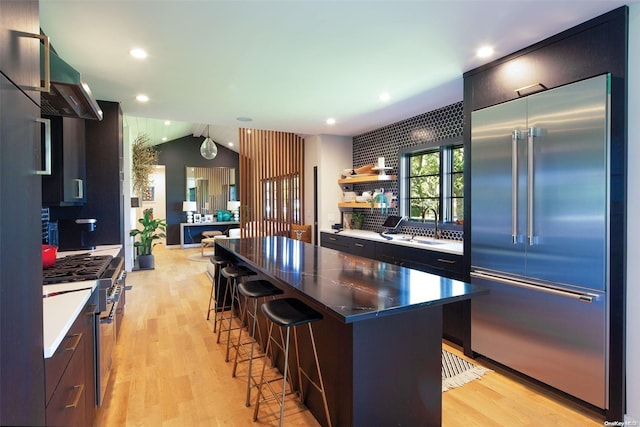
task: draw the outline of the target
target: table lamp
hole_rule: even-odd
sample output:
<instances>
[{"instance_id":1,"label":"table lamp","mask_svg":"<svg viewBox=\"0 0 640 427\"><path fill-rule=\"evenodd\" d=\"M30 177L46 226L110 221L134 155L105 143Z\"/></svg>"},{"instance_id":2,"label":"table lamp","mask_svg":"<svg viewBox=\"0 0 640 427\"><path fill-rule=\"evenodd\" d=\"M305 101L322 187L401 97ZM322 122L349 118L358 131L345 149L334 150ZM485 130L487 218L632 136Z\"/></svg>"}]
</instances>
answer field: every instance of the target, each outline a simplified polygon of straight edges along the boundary
<instances>
[{"instance_id":1,"label":"table lamp","mask_svg":"<svg viewBox=\"0 0 640 427\"><path fill-rule=\"evenodd\" d=\"M234 221L239 221L239 213L240 201L235 201L231 200L227 202L227 210L229 210L233 215Z\"/></svg>"},{"instance_id":2,"label":"table lamp","mask_svg":"<svg viewBox=\"0 0 640 427\"><path fill-rule=\"evenodd\" d=\"M186 211L187 219L187 223L193 223L193 213L196 209L196 202L194 201L183 201L182 209L185 213Z\"/></svg>"}]
</instances>

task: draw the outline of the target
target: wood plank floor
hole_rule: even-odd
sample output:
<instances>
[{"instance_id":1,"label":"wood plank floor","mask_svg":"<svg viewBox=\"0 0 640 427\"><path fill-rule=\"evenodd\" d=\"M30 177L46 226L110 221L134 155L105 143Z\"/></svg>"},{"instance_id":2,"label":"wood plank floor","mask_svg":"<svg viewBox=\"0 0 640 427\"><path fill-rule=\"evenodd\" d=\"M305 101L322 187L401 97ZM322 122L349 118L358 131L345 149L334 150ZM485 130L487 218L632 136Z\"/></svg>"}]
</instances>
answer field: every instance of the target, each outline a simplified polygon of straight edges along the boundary
<instances>
[{"instance_id":1,"label":"wood plank floor","mask_svg":"<svg viewBox=\"0 0 640 427\"><path fill-rule=\"evenodd\" d=\"M94 427L142 426L277 426L275 404L262 406L259 422L252 422L253 408L245 408L246 364L241 365L237 378L231 378L232 363L224 363L225 344L216 344L216 338L212 331L213 320L206 321L206 311L211 284L205 272L207 263L189 260L189 255L199 255L200 249L166 249L160 246L155 248L156 270L130 272L126 282L133 287L127 294L127 305L114 355L114 368L103 406L99 410ZM590 412L535 385L526 383L485 360L474 361L493 370L481 379L443 394L443 426L602 426L604 420L598 414ZM288 426L319 426L311 414L292 401L287 407L285 418ZM447 349L459 355L458 349L445 344Z\"/></svg>"}]
</instances>

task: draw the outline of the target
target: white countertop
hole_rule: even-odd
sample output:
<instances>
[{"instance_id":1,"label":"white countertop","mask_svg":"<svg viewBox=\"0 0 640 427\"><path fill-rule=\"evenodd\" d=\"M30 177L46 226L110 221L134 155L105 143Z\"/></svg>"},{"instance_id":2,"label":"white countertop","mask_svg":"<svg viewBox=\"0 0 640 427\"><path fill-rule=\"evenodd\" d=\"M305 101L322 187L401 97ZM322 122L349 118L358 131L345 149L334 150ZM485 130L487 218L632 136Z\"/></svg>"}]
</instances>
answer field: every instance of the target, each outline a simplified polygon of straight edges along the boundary
<instances>
[{"instance_id":1,"label":"white countertop","mask_svg":"<svg viewBox=\"0 0 640 427\"><path fill-rule=\"evenodd\" d=\"M97 281L80 281L47 285L43 285L43 297L51 293L86 288L92 289L74 292L43 298L43 327L44 357L49 358L53 355L85 305L97 285ZM97 247L93 250L58 252L58 258L70 255L89 253L93 255L107 255L116 256L121 249L122 245L106 245Z\"/></svg>"},{"instance_id":2,"label":"white countertop","mask_svg":"<svg viewBox=\"0 0 640 427\"><path fill-rule=\"evenodd\" d=\"M339 235L387 243L433 251L449 253L459 255L463 255L463 242L454 240L436 239L420 236L416 236L412 239L410 234L388 234L385 236L393 238L390 240L386 239L378 233L367 230L357 230L352 229L348 230L343 230L337 233ZM336 235L335 230L320 230L323 232Z\"/></svg>"}]
</instances>

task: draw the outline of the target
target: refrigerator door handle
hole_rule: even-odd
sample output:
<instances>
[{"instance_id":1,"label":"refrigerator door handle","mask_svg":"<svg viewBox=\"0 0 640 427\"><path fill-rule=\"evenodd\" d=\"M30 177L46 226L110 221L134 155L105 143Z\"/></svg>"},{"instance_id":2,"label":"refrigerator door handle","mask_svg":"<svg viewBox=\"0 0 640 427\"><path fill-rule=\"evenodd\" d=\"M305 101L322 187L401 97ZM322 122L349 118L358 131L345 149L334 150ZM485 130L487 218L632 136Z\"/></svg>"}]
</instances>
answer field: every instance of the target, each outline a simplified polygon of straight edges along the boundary
<instances>
[{"instance_id":1,"label":"refrigerator door handle","mask_svg":"<svg viewBox=\"0 0 640 427\"><path fill-rule=\"evenodd\" d=\"M518 225L517 216L518 200L518 141L521 137L521 132L518 130L512 130L512 180L511 209L512 222L511 226L512 236L512 242L514 245L518 243Z\"/></svg>"},{"instance_id":2,"label":"refrigerator door handle","mask_svg":"<svg viewBox=\"0 0 640 427\"><path fill-rule=\"evenodd\" d=\"M560 289L544 285L538 285L489 273L477 271L472 271L470 274L471 277L495 282L507 285L554 295L580 301L586 303L592 303L593 301L599 295L585 292L575 292L573 291Z\"/></svg>"},{"instance_id":3,"label":"refrigerator door handle","mask_svg":"<svg viewBox=\"0 0 640 427\"><path fill-rule=\"evenodd\" d=\"M534 138L540 134L539 129L532 127L528 129L527 158L527 235L528 245L530 246L534 245L534 212Z\"/></svg>"}]
</instances>

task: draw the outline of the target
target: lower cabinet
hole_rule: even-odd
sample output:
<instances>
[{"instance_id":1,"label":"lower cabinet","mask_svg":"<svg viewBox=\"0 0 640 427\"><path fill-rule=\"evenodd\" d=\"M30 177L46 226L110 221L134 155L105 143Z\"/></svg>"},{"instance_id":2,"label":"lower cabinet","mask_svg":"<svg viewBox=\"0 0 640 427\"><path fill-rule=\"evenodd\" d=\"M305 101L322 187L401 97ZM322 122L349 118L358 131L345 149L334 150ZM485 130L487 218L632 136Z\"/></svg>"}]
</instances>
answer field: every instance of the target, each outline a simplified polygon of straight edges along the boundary
<instances>
[{"instance_id":1,"label":"lower cabinet","mask_svg":"<svg viewBox=\"0 0 640 427\"><path fill-rule=\"evenodd\" d=\"M45 359L46 420L47 426L91 426L96 415L95 374L94 354L95 306L92 297L77 318L67 334L52 357Z\"/></svg>"}]
</instances>

